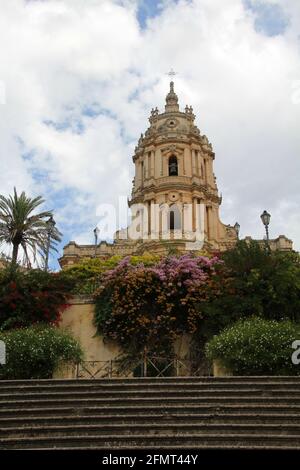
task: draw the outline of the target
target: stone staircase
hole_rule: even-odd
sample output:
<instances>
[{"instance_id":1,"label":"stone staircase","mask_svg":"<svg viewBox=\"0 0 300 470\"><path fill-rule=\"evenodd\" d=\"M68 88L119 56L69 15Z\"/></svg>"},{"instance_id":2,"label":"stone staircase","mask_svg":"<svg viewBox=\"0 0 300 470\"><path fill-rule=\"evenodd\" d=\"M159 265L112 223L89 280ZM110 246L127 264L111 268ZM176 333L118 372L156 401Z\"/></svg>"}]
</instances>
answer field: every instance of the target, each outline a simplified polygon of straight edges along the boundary
<instances>
[{"instance_id":1,"label":"stone staircase","mask_svg":"<svg viewBox=\"0 0 300 470\"><path fill-rule=\"evenodd\" d=\"M300 377L187 377L179 378L100 379L96 380L50 380L0 381L0 449L192 449L242 449L300 449Z\"/></svg>"}]
</instances>

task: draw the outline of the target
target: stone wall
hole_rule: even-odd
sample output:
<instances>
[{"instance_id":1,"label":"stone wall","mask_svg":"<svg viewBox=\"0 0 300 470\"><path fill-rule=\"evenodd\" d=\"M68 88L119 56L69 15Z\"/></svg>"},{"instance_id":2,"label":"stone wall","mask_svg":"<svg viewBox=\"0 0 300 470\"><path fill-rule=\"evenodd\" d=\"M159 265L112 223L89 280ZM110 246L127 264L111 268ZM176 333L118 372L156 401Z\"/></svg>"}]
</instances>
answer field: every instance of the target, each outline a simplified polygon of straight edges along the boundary
<instances>
[{"instance_id":1,"label":"stone wall","mask_svg":"<svg viewBox=\"0 0 300 470\"><path fill-rule=\"evenodd\" d=\"M78 340L82 347L84 352L84 367L80 366L79 377L84 378L92 378L98 369L105 368L97 376L98 378L106 373L109 363L106 361L114 361L122 352L115 342L104 342L103 338L97 334L94 322L94 304L91 298L75 297L70 302L70 307L63 312L60 327L67 330ZM77 367L73 364L61 364L54 373L53 378L57 379L77 377L78 373ZM184 335L176 341L174 345L175 354L180 358L186 358L189 354L189 345L190 339L188 335ZM182 375L188 375L188 367L182 368Z\"/></svg>"},{"instance_id":2,"label":"stone wall","mask_svg":"<svg viewBox=\"0 0 300 470\"><path fill-rule=\"evenodd\" d=\"M104 343L103 338L97 334L93 321L94 315L94 304L92 300L88 298L83 298L75 297L70 302L70 307L63 312L60 327L67 330L78 340L82 347L84 352L84 361L92 362L93 361L108 361L113 360L119 355L120 351L118 347L115 343ZM76 377L76 368L72 365L63 365L54 372L54 378L72 378Z\"/></svg>"}]
</instances>

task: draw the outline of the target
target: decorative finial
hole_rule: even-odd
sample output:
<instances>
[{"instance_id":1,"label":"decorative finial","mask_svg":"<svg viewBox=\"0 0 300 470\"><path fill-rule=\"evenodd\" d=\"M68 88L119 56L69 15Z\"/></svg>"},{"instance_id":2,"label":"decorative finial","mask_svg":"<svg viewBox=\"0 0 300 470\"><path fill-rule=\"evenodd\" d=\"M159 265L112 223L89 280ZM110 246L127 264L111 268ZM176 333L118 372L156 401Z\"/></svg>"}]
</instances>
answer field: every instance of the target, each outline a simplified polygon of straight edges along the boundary
<instances>
[{"instance_id":1,"label":"decorative finial","mask_svg":"<svg viewBox=\"0 0 300 470\"><path fill-rule=\"evenodd\" d=\"M175 112L179 111L178 100L178 98L174 91L174 83L172 80L170 83L170 90L167 96L166 97L166 101L165 112ZM177 74L176 73L172 68L167 74L168 76L173 77Z\"/></svg>"},{"instance_id":2,"label":"decorative finial","mask_svg":"<svg viewBox=\"0 0 300 470\"><path fill-rule=\"evenodd\" d=\"M173 68L171 68L171 69L167 74L168 76L173 77L178 74L173 70Z\"/></svg>"}]
</instances>

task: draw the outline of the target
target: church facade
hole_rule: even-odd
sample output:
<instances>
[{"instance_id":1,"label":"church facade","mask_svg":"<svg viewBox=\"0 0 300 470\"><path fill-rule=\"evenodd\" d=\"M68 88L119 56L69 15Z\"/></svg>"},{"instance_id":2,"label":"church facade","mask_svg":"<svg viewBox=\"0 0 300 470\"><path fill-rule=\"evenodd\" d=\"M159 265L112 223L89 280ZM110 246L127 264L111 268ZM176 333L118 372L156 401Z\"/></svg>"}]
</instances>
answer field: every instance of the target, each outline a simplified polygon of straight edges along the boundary
<instances>
[{"instance_id":1,"label":"church facade","mask_svg":"<svg viewBox=\"0 0 300 470\"><path fill-rule=\"evenodd\" d=\"M213 169L213 164L215 157L212 146L206 136L201 134L195 123L195 116L191 106L186 106L184 110L180 110L173 80L166 98L165 109L160 113L157 108L152 109L149 119L150 126L140 137L133 156L135 172L131 197L128 204L132 212L132 222L129 227L117 232L113 243L101 242L96 245L79 245L72 240L64 248L63 255L59 260L62 267L69 266L85 258L97 257L104 258L115 255L136 255L148 252L166 255L170 250L183 253L191 250L222 251L232 248L238 240L238 232L235 226L223 224L219 216L219 210L222 200L219 194ZM274 240L270 240L270 249L292 250L292 241L282 235Z\"/></svg>"}]
</instances>

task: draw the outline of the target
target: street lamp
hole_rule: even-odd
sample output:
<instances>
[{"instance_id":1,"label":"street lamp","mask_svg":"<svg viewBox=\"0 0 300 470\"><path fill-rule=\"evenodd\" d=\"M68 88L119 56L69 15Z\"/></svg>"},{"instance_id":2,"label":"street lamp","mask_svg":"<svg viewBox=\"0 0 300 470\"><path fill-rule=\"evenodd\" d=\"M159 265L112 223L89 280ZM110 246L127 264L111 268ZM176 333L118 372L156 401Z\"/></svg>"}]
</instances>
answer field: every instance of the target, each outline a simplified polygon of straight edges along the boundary
<instances>
[{"instance_id":1,"label":"street lamp","mask_svg":"<svg viewBox=\"0 0 300 470\"><path fill-rule=\"evenodd\" d=\"M100 232L99 228L96 226L93 231L94 232L95 244L95 252L94 256L96 257L97 251L98 240L98 236Z\"/></svg>"},{"instance_id":2,"label":"street lamp","mask_svg":"<svg viewBox=\"0 0 300 470\"><path fill-rule=\"evenodd\" d=\"M56 223L52 215L51 215L46 223L47 227L47 235L48 235L46 251L45 262L45 266L44 270L47 271L48 271L49 254L51 242L51 237L53 233Z\"/></svg>"},{"instance_id":3,"label":"street lamp","mask_svg":"<svg viewBox=\"0 0 300 470\"><path fill-rule=\"evenodd\" d=\"M234 226L235 231L237 236L237 238L239 238L240 226L240 225L237 221Z\"/></svg>"},{"instance_id":4,"label":"street lamp","mask_svg":"<svg viewBox=\"0 0 300 470\"><path fill-rule=\"evenodd\" d=\"M264 210L260 217L261 217L262 222L265 227L266 233L266 239L268 247L270 248L269 245L269 226L271 215L265 210Z\"/></svg>"}]
</instances>

